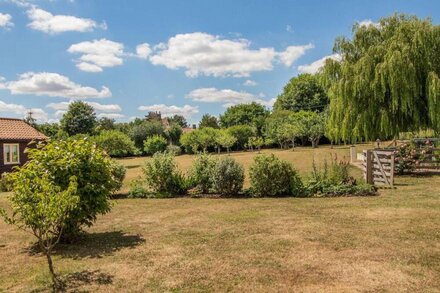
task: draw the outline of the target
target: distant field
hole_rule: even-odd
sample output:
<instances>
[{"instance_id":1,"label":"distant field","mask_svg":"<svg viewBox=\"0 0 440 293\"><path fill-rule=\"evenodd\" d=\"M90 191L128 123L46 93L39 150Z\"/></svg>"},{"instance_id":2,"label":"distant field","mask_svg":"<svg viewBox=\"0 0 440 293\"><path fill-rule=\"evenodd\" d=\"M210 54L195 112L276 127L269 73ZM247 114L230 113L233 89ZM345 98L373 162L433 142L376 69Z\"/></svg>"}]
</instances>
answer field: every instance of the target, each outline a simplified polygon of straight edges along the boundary
<instances>
[{"instance_id":1,"label":"distant field","mask_svg":"<svg viewBox=\"0 0 440 293\"><path fill-rule=\"evenodd\" d=\"M377 197L315 198L211 199L116 199L111 213L101 216L80 242L69 246L59 246L55 256L55 266L67 282L69 292L285 292L289 291L302 292L440 292L440 176L424 177L398 177L395 190L382 190ZM48 292L49 280L45 258L32 250L33 237L0 222L0 292ZM278 156L292 161L303 174L310 170L312 159L321 161L331 153L348 154L348 149L323 147L317 150L303 149L295 151L274 151ZM137 176L144 158L122 160L126 166L138 166L129 170L129 180ZM238 153L232 155L247 166L256 153ZM192 157L182 156L177 159L182 169L188 168ZM0 207L7 207L6 194L0 194Z\"/></svg>"},{"instance_id":2,"label":"distant field","mask_svg":"<svg viewBox=\"0 0 440 293\"><path fill-rule=\"evenodd\" d=\"M322 164L325 160L330 161L335 155L340 159L344 159L349 160L349 146L337 146L333 148L327 145L314 149L307 147L300 147L295 149L295 151L290 150L270 149L262 150L262 153L272 153L284 160L290 161L303 176L307 175L312 169L313 159L318 164ZM149 157L134 157L136 158L123 159L119 160L123 165L127 167L127 174L124 186L121 192L126 193L129 188L129 183L134 179L138 178L143 175L142 170L146 160L149 160ZM233 152L229 154L245 167L246 171L252 163L254 157L258 155L257 151L252 152ZM194 155L182 155L175 158L182 172L186 172L190 169L194 159ZM353 175L360 178L361 174L360 169L352 168ZM371 145L358 145L359 152L364 148L371 148ZM245 186L248 186L249 182L247 177L245 182ZM223 153L219 156L224 156L228 154Z\"/></svg>"}]
</instances>

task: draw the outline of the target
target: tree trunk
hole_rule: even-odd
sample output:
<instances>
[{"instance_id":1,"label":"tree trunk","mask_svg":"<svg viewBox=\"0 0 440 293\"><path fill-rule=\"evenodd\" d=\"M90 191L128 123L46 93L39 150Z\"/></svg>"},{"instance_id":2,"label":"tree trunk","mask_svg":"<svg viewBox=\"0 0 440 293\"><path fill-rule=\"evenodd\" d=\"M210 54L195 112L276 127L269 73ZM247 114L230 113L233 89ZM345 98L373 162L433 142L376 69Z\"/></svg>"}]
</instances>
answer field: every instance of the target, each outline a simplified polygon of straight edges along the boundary
<instances>
[{"instance_id":1,"label":"tree trunk","mask_svg":"<svg viewBox=\"0 0 440 293\"><path fill-rule=\"evenodd\" d=\"M293 137L292 142L292 151L296 150L295 149L295 140Z\"/></svg>"},{"instance_id":2,"label":"tree trunk","mask_svg":"<svg viewBox=\"0 0 440 293\"><path fill-rule=\"evenodd\" d=\"M53 263L51 256L51 251L49 250L50 251L45 250L45 252L49 269L50 275L52 280L53 292L59 292L60 286L59 282L55 273Z\"/></svg>"}]
</instances>

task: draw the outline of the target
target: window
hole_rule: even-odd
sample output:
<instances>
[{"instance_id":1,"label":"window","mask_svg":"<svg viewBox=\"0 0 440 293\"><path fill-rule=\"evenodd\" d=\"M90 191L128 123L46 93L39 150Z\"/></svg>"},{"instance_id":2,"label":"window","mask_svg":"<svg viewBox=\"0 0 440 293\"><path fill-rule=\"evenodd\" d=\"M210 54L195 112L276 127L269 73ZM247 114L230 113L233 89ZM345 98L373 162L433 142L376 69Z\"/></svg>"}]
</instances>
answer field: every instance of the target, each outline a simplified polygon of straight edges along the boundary
<instances>
[{"instance_id":1,"label":"window","mask_svg":"<svg viewBox=\"0 0 440 293\"><path fill-rule=\"evenodd\" d=\"M19 164L19 144L4 144L4 164Z\"/></svg>"}]
</instances>

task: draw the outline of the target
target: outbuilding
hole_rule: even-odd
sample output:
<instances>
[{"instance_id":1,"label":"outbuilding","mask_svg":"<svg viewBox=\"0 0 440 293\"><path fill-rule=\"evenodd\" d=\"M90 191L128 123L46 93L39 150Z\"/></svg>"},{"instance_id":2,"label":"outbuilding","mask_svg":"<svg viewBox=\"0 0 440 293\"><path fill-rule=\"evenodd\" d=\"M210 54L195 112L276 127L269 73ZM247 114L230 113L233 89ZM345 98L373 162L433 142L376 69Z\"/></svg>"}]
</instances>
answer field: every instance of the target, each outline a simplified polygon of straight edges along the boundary
<instances>
[{"instance_id":1,"label":"outbuilding","mask_svg":"<svg viewBox=\"0 0 440 293\"><path fill-rule=\"evenodd\" d=\"M20 166L26 163L28 159L24 150L33 143L34 143L48 139L49 138L21 119L7 118L0 118L0 148L1 152L0 159L0 173L11 172L14 166Z\"/></svg>"}]
</instances>

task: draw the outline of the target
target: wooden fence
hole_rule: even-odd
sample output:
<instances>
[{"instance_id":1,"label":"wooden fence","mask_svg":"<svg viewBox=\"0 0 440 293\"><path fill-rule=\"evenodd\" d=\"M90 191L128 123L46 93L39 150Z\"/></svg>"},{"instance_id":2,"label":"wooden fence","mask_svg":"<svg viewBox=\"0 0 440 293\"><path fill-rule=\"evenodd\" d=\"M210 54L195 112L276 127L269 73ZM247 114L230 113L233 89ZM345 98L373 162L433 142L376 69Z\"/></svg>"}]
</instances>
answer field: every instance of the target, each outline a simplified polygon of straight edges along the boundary
<instances>
[{"instance_id":1,"label":"wooden fence","mask_svg":"<svg viewBox=\"0 0 440 293\"><path fill-rule=\"evenodd\" d=\"M385 150L363 150L363 160L362 165L364 173L364 178L367 183L387 187L394 187L394 160L394 152Z\"/></svg>"},{"instance_id":2,"label":"wooden fence","mask_svg":"<svg viewBox=\"0 0 440 293\"><path fill-rule=\"evenodd\" d=\"M436 149L432 149L432 153L422 155L424 156L423 160L420 160L418 164L415 165L416 171L422 172L439 171L440 171L440 148L434 148Z\"/></svg>"}]
</instances>

